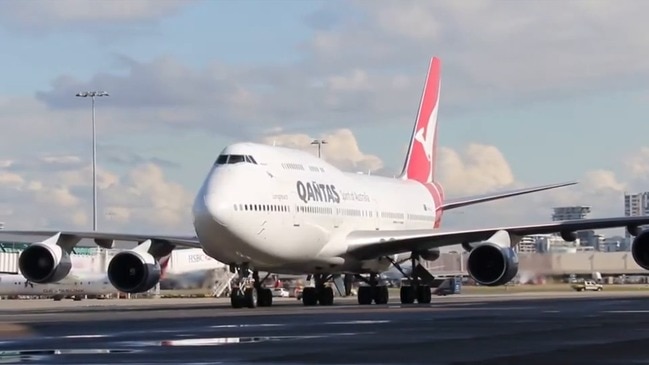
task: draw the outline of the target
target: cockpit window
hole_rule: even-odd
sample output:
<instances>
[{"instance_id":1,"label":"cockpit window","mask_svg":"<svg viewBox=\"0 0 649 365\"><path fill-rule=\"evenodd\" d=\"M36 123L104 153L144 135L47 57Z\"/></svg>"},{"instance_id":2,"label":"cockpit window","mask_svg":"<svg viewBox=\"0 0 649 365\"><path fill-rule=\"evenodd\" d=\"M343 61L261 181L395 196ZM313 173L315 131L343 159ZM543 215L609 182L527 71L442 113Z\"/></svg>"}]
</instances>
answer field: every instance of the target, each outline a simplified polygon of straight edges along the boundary
<instances>
[{"instance_id":1,"label":"cockpit window","mask_svg":"<svg viewBox=\"0 0 649 365\"><path fill-rule=\"evenodd\" d=\"M242 155L230 155L230 156L227 163L230 164L234 164L242 162L245 162L245 157Z\"/></svg>"},{"instance_id":2,"label":"cockpit window","mask_svg":"<svg viewBox=\"0 0 649 365\"><path fill-rule=\"evenodd\" d=\"M217 165L229 164L244 163L248 163L257 164L256 160L251 156L247 155L220 155L217 159L215 163Z\"/></svg>"},{"instance_id":3,"label":"cockpit window","mask_svg":"<svg viewBox=\"0 0 649 365\"><path fill-rule=\"evenodd\" d=\"M216 163L217 164L225 164L227 162L228 156L229 155L221 155L217 158Z\"/></svg>"}]
</instances>

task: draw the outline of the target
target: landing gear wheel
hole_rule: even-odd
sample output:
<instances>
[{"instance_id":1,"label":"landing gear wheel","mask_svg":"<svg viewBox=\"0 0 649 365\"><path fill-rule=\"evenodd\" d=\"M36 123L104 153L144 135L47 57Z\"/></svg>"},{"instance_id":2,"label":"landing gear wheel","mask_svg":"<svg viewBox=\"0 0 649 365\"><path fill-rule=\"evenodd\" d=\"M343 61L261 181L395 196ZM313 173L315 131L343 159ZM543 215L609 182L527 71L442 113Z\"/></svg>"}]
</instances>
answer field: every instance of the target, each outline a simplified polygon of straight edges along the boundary
<instances>
[{"instance_id":1,"label":"landing gear wheel","mask_svg":"<svg viewBox=\"0 0 649 365\"><path fill-rule=\"evenodd\" d=\"M258 290L257 306L260 307L268 307L272 306L272 299L273 301L272 293L271 289L266 288L262 288Z\"/></svg>"},{"instance_id":2,"label":"landing gear wheel","mask_svg":"<svg viewBox=\"0 0 649 365\"><path fill-rule=\"evenodd\" d=\"M319 305L333 305L334 299L334 293L332 288L330 287L325 287L318 291L317 293Z\"/></svg>"},{"instance_id":3,"label":"landing gear wheel","mask_svg":"<svg viewBox=\"0 0 649 365\"><path fill-rule=\"evenodd\" d=\"M416 298L416 294L415 287L409 286L402 286L400 289L400 299L402 304L413 304Z\"/></svg>"},{"instance_id":4,"label":"landing gear wheel","mask_svg":"<svg viewBox=\"0 0 649 365\"><path fill-rule=\"evenodd\" d=\"M244 292L244 305L249 308L255 308L257 304L257 290L253 288L246 288Z\"/></svg>"},{"instance_id":5,"label":"landing gear wheel","mask_svg":"<svg viewBox=\"0 0 649 365\"><path fill-rule=\"evenodd\" d=\"M369 305L372 303L373 297L373 291L371 286L360 286L358 289L357 297L358 301L358 304L363 305Z\"/></svg>"},{"instance_id":6,"label":"landing gear wheel","mask_svg":"<svg viewBox=\"0 0 649 365\"><path fill-rule=\"evenodd\" d=\"M432 299L432 295L431 291L430 286L426 285L419 285L417 288L417 299L418 303L423 304L430 304Z\"/></svg>"},{"instance_id":7,"label":"landing gear wheel","mask_svg":"<svg viewBox=\"0 0 649 365\"><path fill-rule=\"evenodd\" d=\"M232 291L230 295L231 307L234 308L242 308L243 306L244 301L244 297L240 292L238 288L232 288Z\"/></svg>"},{"instance_id":8,"label":"landing gear wheel","mask_svg":"<svg viewBox=\"0 0 649 365\"><path fill-rule=\"evenodd\" d=\"M389 292L387 286L377 286L373 288L374 290L374 302L377 304L387 304L389 300Z\"/></svg>"},{"instance_id":9,"label":"landing gear wheel","mask_svg":"<svg viewBox=\"0 0 649 365\"><path fill-rule=\"evenodd\" d=\"M317 292L315 287L307 287L303 289L302 296L302 300L304 305L307 306L312 306L316 305L318 301L318 297Z\"/></svg>"}]
</instances>

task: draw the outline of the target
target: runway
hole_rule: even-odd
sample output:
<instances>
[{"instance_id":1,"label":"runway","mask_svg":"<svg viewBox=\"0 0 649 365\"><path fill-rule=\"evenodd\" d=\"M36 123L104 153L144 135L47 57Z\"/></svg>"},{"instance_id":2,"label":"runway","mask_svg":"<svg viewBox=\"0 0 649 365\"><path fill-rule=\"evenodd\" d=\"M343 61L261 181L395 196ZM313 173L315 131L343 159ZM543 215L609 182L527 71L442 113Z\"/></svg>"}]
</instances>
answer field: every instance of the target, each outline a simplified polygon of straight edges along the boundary
<instances>
[{"instance_id":1,"label":"runway","mask_svg":"<svg viewBox=\"0 0 649 365\"><path fill-rule=\"evenodd\" d=\"M233 310L224 300L206 299L179 299L63 302L41 301L0 301L0 321L6 328L0 328L0 363L21 363L109 364L120 363L156 364L165 363L190 364L513 364L632 364L649 362L649 293L582 293L557 293L483 295L435 297L432 305L401 306L394 297L393 304L378 306L357 306L353 298L340 300L332 307L304 307L294 299L279 300L274 307ZM13 333L6 323L14 323Z\"/></svg>"}]
</instances>

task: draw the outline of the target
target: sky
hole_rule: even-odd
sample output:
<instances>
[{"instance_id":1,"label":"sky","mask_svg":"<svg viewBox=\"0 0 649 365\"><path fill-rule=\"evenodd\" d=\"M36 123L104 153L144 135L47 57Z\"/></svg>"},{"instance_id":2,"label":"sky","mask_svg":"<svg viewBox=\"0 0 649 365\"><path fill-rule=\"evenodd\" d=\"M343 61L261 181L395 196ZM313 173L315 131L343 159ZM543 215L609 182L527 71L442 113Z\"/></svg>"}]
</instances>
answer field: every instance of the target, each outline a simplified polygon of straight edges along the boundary
<instances>
[{"instance_id":1,"label":"sky","mask_svg":"<svg viewBox=\"0 0 649 365\"><path fill-rule=\"evenodd\" d=\"M591 205L591 217L623 216L623 193L649 190L649 125L644 121L649 113L649 38L645 16L649 3L634 1L565 1L559 13L554 2L534 1L309 1L75 0L41 1L8 0L0 2L0 200L0 219L7 229L92 229L91 100L74 97L79 91L104 90L111 95L96 101L99 230L134 232L193 233L190 208L194 195L219 152L229 143L245 140L291 146L317 152L309 143L314 138L326 138L322 157L343 169L392 176L401 170L430 56L442 59L442 84L439 118L438 177L450 197L565 181L579 181L577 186L447 212L442 225L447 229L548 222L554 205Z\"/></svg>"}]
</instances>

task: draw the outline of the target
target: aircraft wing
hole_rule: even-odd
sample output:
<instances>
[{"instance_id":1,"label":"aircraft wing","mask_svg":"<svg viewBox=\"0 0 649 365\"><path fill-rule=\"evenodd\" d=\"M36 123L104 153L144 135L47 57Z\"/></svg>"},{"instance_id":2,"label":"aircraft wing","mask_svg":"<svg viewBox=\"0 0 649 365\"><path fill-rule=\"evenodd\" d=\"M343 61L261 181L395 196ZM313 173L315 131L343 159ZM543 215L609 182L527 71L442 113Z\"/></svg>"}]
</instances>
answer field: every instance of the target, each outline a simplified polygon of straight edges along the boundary
<instances>
[{"instance_id":1,"label":"aircraft wing","mask_svg":"<svg viewBox=\"0 0 649 365\"><path fill-rule=\"evenodd\" d=\"M91 232L73 231L58 231L36 230L31 231L23 230L0 230L0 237L5 235L10 236L38 236L51 237L59 235L56 240L58 245L70 252L81 239L93 239L97 245L106 248L112 248L112 241L128 241L141 243L150 239L152 247L165 247L164 251L169 251L174 246L181 246L195 248L202 248L196 236L174 236L170 235L114 233L90 231ZM162 253L154 256L162 256L167 255Z\"/></svg>"},{"instance_id":2,"label":"aircraft wing","mask_svg":"<svg viewBox=\"0 0 649 365\"><path fill-rule=\"evenodd\" d=\"M638 217L621 217L564 221L545 224L505 227L499 227L453 231L448 231L428 229L416 230L354 231L347 236L348 247L347 254L359 259L370 259L399 253L425 250L458 244L484 241L500 230L507 231L511 236L518 237L535 234L545 234L620 227L631 227L630 232L635 232L638 226L649 224L649 216L640 216Z\"/></svg>"},{"instance_id":3,"label":"aircraft wing","mask_svg":"<svg viewBox=\"0 0 649 365\"><path fill-rule=\"evenodd\" d=\"M564 183L560 183L540 186L520 189L488 194L445 200L441 207L442 210L448 210L485 202L511 197L537 192L547 190L578 184L575 182L566 182Z\"/></svg>"}]
</instances>

